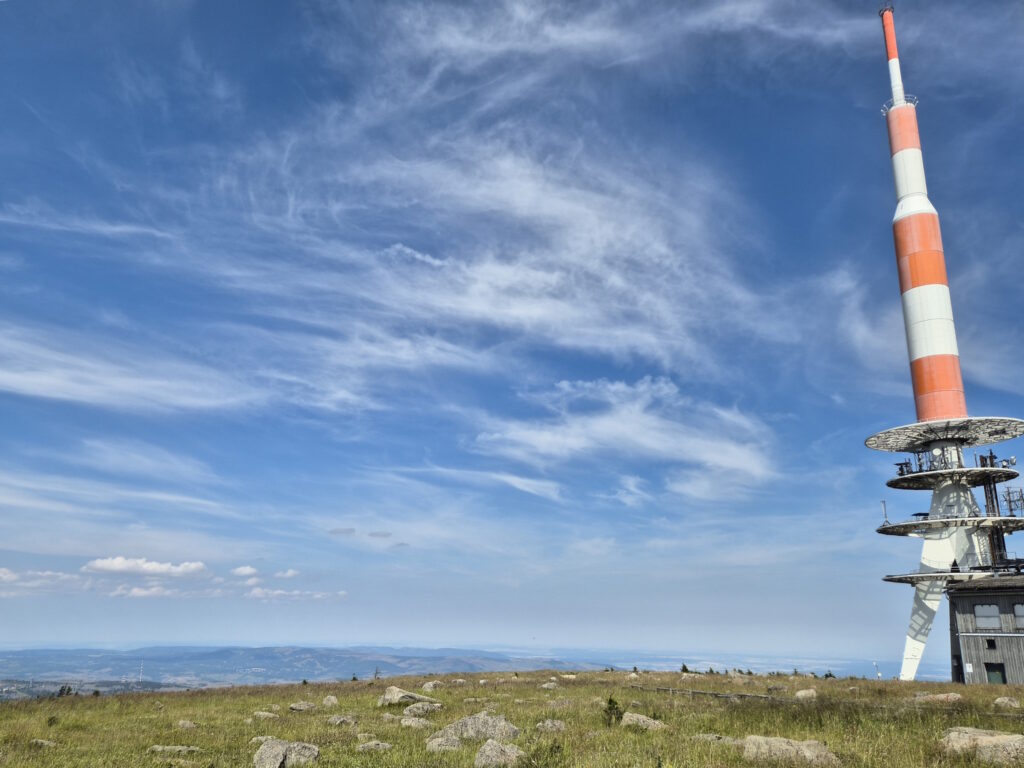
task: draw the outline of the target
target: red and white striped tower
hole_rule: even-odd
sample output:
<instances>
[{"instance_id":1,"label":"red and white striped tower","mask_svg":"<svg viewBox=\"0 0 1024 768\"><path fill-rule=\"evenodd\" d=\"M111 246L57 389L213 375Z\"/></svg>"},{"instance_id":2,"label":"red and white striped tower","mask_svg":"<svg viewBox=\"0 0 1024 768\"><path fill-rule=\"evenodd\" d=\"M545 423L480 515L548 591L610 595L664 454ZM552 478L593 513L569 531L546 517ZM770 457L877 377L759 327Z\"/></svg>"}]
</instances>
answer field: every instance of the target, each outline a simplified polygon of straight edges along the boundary
<instances>
[{"instance_id":1,"label":"red and white striped tower","mask_svg":"<svg viewBox=\"0 0 1024 768\"><path fill-rule=\"evenodd\" d=\"M907 100L903 86L893 20L893 9L889 6L881 12L892 92L892 104L885 112L898 202L893 220L893 231L917 418L920 422L965 417L967 413L938 216L928 197L915 104Z\"/></svg>"},{"instance_id":2,"label":"red and white striped tower","mask_svg":"<svg viewBox=\"0 0 1024 768\"><path fill-rule=\"evenodd\" d=\"M888 581L913 585L915 590L900 672L901 679L914 679L944 590L952 582L983 578L1024 566L1024 562L1007 556L1004 535L1024 528L1024 518L1001 514L996 484L1017 477L1014 459L999 460L991 451L970 467L964 463L964 448L988 445L1024 435L1024 420L996 417L968 417L967 413L938 216L928 197L917 123L916 101L904 93L891 6L880 11L888 60L892 99L885 108L897 200L893 230L916 412L918 422L879 433L866 440L871 449L911 453L913 458L897 463L898 475L886 484L893 488L931 491L930 511L918 513L905 522L886 522L877 530L882 533L923 539L920 567L914 572L884 577ZM958 649L953 649L953 678L964 680L964 669L957 669ZM971 489L985 488L985 511L980 508Z\"/></svg>"}]
</instances>

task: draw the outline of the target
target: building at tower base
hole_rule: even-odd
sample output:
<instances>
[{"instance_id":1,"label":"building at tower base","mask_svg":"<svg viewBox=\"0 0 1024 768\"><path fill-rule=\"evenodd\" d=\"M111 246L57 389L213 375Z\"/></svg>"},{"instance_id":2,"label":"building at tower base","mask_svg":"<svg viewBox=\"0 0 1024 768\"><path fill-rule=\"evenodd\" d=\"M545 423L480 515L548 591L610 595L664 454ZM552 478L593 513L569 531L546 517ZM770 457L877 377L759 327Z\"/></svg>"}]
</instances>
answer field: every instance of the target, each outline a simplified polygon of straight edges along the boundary
<instances>
[{"instance_id":1,"label":"building at tower base","mask_svg":"<svg viewBox=\"0 0 1024 768\"><path fill-rule=\"evenodd\" d=\"M1024 575L1014 575L949 583L946 591L949 598L950 616L951 674L953 682L1024 685Z\"/></svg>"}]
</instances>

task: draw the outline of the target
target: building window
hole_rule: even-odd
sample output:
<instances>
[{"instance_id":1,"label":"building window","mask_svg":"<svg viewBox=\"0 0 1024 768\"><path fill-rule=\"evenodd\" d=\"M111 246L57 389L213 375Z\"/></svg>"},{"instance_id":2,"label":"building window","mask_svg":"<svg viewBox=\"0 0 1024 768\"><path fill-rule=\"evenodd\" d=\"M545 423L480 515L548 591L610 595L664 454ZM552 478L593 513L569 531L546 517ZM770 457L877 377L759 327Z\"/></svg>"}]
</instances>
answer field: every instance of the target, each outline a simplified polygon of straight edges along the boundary
<instances>
[{"instance_id":1,"label":"building window","mask_svg":"<svg viewBox=\"0 0 1024 768\"><path fill-rule=\"evenodd\" d=\"M1014 616L1015 628L1020 629L1024 629L1024 604L1014 604Z\"/></svg>"},{"instance_id":2,"label":"building window","mask_svg":"<svg viewBox=\"0 0 1024 768\"><path fill-rule=\"evenodd\" d=\"M996 650L996 642L994 638L987 638L985 642L986 642L986 649L991 650Z\"/></svg>"},{"instance_id":3,"label":"building window","mask_svg":"<svg viewBox=\"0 0 1024 768\"><path fill-rule=\"evenodd\" d=\"M998 605L988 605L980 604L974 606L974 611L976 619L976 625L977 629L1000 629L1001 627Z\"/></svg>"}]
</instances>

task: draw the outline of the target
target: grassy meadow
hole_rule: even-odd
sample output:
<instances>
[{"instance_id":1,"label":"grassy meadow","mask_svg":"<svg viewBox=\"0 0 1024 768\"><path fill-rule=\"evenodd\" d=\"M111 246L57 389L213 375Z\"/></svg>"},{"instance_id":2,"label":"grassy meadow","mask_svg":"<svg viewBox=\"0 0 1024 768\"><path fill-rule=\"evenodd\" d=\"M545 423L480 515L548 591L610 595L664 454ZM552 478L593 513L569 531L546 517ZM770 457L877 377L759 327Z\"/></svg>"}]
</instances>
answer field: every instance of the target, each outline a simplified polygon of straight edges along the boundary
<instances>
[{"instance_id":1,"label":"grassy meadow","mask_svg":"<svg viewBox=\"0 0 1024 768\"><path fill-rule=\"evenodd\" d=\"M946 727L965 726L1024 732L1024 715L994 710L993 700L1008 695L1024 699L1024 689L1002 686L966 686L852 679L818 679L802 676L744 676L704 675L681 678L680 673L641 673L637 680L621 672L584 672L569 680L549 671L487 676L459 675L237 688L95 697L87 695L0 703L0 766L124 767L131 766L249 766L258 747L249 740L264 735L316 744L321 750L318 766L432 766L469 768L480 743L468 743L457 753L427 753L426 736L459 718L486 709L505 716L522 731L515 743L528 754L521 766L663 766L744 766L740 748L693 739L695 734L712 733L741 738L749 734L824 741L844 766L884 767L973 765L973 758L944 758L937 745ZM437 729L417 730L381 718L386 711L400 716L404 707L377 708L377 699L389 684L416 691L430 679L441 679L445 686L428 694L444 703L444 709L428 717ZM623 708L662 720L667 728L643 733L606 724L603 710L610 696ZM952 705L914 702L915 693L960 692L964 700ZM653 690L661 686L712 693L769 694L772 699L730 698ZM148 753L150 745L198 746L201 752L181 756ZM360 733L394 745L389 752L359 753ZM536 723L551 718L565 721L566 731L554 734L537 732ZM352 713L360 719L356 727L328 725L328 716ZM316 702L314 712L290 712L287 705L302 700ZM816 701L795 701L796 690L816 688ZM253 720L253 712L275 709L278 719ZM327 694L339 698L338 706L325 707L320 703ZM553 676L559 681L555 691L539 688ZM33 738L56 742L54 747L32 746ZM192 730L177 726L182 719L198 725ZM466 678L465 686L451 684L456 677Z\"/></svg>"}]
</instances>

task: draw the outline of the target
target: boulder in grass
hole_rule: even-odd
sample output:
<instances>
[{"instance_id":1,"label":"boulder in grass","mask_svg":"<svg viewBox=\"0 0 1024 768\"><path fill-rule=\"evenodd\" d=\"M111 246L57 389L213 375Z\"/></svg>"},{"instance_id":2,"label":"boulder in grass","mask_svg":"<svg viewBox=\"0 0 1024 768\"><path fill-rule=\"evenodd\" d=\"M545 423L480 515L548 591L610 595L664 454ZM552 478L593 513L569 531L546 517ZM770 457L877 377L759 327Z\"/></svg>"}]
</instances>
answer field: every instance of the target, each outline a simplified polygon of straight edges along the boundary
<instances>
[{"instance_id":1,"label":"boulder in grass","mask_svg":"<svg viewBox=\"0 0 1024 768\"><path fill-rule=\"evenodd\" d=\"M29 742L31 746L39 748L51 748L56 746L56 742L49 740L36 738L38 739L33 739Z\"/></svg>"},{"instance_id":2,"label":"boulder in grass","mask_svg":"<svg viewBox=\"0 0 1024 768\"><path fill-rule=\"evenodd\" d=\"M817 699L818 695L816 689L811 688L809 689L803 689L795 692L794 696L797 700L804 701L812 701Z\"/></svg>"},{"instance_id":3,"label":"boulder in grass","mask_svg":"<svg viewBox=\"0 0 1024 768\"><path fill-rule=\"evenodd\" d=\"M332 695L328 695L323 698L322 703L323 707L330 707L337 706L339 702L336 696Z\"/></svg>"},{"instance_id":4,"label":"boulder in grass","mask_svg":"<svg viewBox=\"0 0 1024 768\"><path fill-rule=\"evenodd\" d=\"M368 741L358 745L355 750L358 752L374 752L387 751L391 749L392 745L388 743L375 740L371 741Z\"/></svg>"},{"instance_id":5,"label":"boulder in grass","mask_svg":"<svg viewBox=\"0 0 1024 768\"><path fill-rule=\"evenodd\" d=\"M535 726L537 731L548 733L555 733L564 732L566 729L566 725L564 721L553 719L548 719L539 723Z\"/></svg>"},{"instance_id":6,"label":"boulder in grass","mask_svg":"<svg viewBox=\"0 0 1024 768\"><path fill-rule=\"evenodd\" d=\"M315 703L307 701L300 701L289 704L289 710L295 712L301 712L312 711L316 709Z\"/></svg>"},{"instance_id":7,"label":"boulder in grass","mask_svg":"<svg viewBox=\"0 0 1024 768\"><path fill-rule=\"evenodd\" d=\"M638 713L630 712L624 713L620 722L620 727L628 727L635 728L647 731L654 730L659 730L666 727L664 723L657 720Z\"/></svg>"},{"instance_id":8,"label":"boulder in grass","mask_svg":"<svg viewBox=\"0 0 1024 768\"><path fill-rule=\"evenodd\" d=\"M492 739L516 739L521 731L501 715L491 715L487 710L462 718L443 728L431 737L453 736L459 739L473 740Z\"/></svg>"},{"instance_id":9,"label":"boulder in grass","mask_svg":"<svg viewBox=\"0 0 1024 768\"><path fill-rule=\"evenodd\" d=\"M429 729L435 726L431 722L425 719L416 717L402 717L399 723L402 727L418 729Z\"/></svg>"},{"instance_id":10,"label":"boulder in grass","mask_svg":"<svg viewBox=\"0 0 1024 768\"><path fill-rule=\"evenodd\" d=\"M945 731L940 745L946 755L973 755L979 762L992 765L1013 765L1024 759L1024 735L1013 733L964 727L954 727Z\"/></svg>"},{"instance_id":11,"label":"boulder in grass","mask_svg":"<svg viewBox=\"0 0 1024 768\"><path fill-rule=\"evenodd\" d=\"M550 681L540 685L539 688L546 690L554 690L559 687L557 682Z\"/></svg>"},{"instance_id":12,"label":"boulder in grass","mask_svg":"<svg viewBox=\"0 0 1024 768\"><path fill-rule=\"evenodd\" d=\"M435 680L426 683L422 686L422 690L428 692L432 692L438 689L443 687L443 683L439 680Z\"/></svg>"},{"instance_id":13,"label":"boulder in grass","mask_svg":"<svg viewBox=\"0 0 1024 768\"><path fill-rule=\"evenodd\" d=\"M436 699L412 692L404 690L395 686L389 686L378 700L377 706L380 707L402 704L406 705L418 702L440 703Z\"/></svg>"},{"instance_id":14,"label":"boulder in grass","mask_svg":"<svg viewBox=\"0 0 1024 768\"><path fill-rule=\"evenodd\" d=\"M435 735L426 741L426 751L434 753L458 751L462 747L462 743L460 739L454 736L448 735Z\"/></svg>"},{"instance_id":15,"label":"boulder in grass","mask_svg":"<svg viewBox=\"0 0 1024 768\"><path fill-rule=\"evenodd\" d=\"M699 741L732 746L743 746L743 740L712 733L698 733L692 737L694 741Z\"/></svg>"},{"instance_id":16,"label":"boulder in grass","mask_svg":"<svg viewBox=\"0 0 1024 768\"><path fill-rule=\"evenodd\" d=\"M177 727L180 729L194 729L198 726L193 722L189 720L184 719L177 722Z\"/></svg>"},{"instance_id":17,"label":"boulder in grass","mask_svg":"<svg viewBox=\"0 0 1024 768\"><path fill-rule=\"evenodd\" d=\"M357 716L352 714L345 715L336 715L332 716L327 719L328 724L338 726L355 726L358 722Z\"/></svg>"},{"instance_id":18,"label":"boulder in grass","mask_svg":"<svg viewBox=\"0 0 1024 768\"><path fill-rule=\"evenodd\" d=\"M502 743L490 738L478 751L474 760L474 768L497 768L503 766L513 766L526 754L515 745Z\"/></svg>"},{"instance_id":19,"label":"boulder in grass","mask_svg":"<svg viewBox=\"0 0 1024 768\"><path fill-rule=\"evenodd\" d=\"M254 756L253 761L254 768L292 768L311 764L319 758L319 750L315 745L301 742L292 742L284 740L271 738L265 740Z\"/></svg>"},{"instance_id":20,"label":"boulder in grass","mask_svg":"<svg viewBox=\"0 0 1024 768\"><path fill-rule=\"evenodd\" d=\"M743 739L743 760L757 764L772 763L785 763L798 765L819 766L823 768L833 768L840 765L838 758L822 743L814 740L799 741L778 737L768 737L752 735Z\"/></svg>"},{"instance_id":21,"label":"boulder in grass","mask_svg":"<svg viewBox=\"0 0 1024 768\"><path fill-rule=\"evenodd\" d=\"M1018 699L1014 697L1005 696L997 698L994 702L994 707L1005 709L1017 709L1021 707Z\"/></svg>"},{"instance_id":22,"label":"boulder in grass","mask_svg":"<svg viewBox=\"0 0 1024 768\"><path fill-rule=\"evenodd\" d=\"M252 715L256 719L264 720L271 719L275 719L279 718L279 715L273 712L263 711L257 711Z\"/></svg>"}]
</instances>

